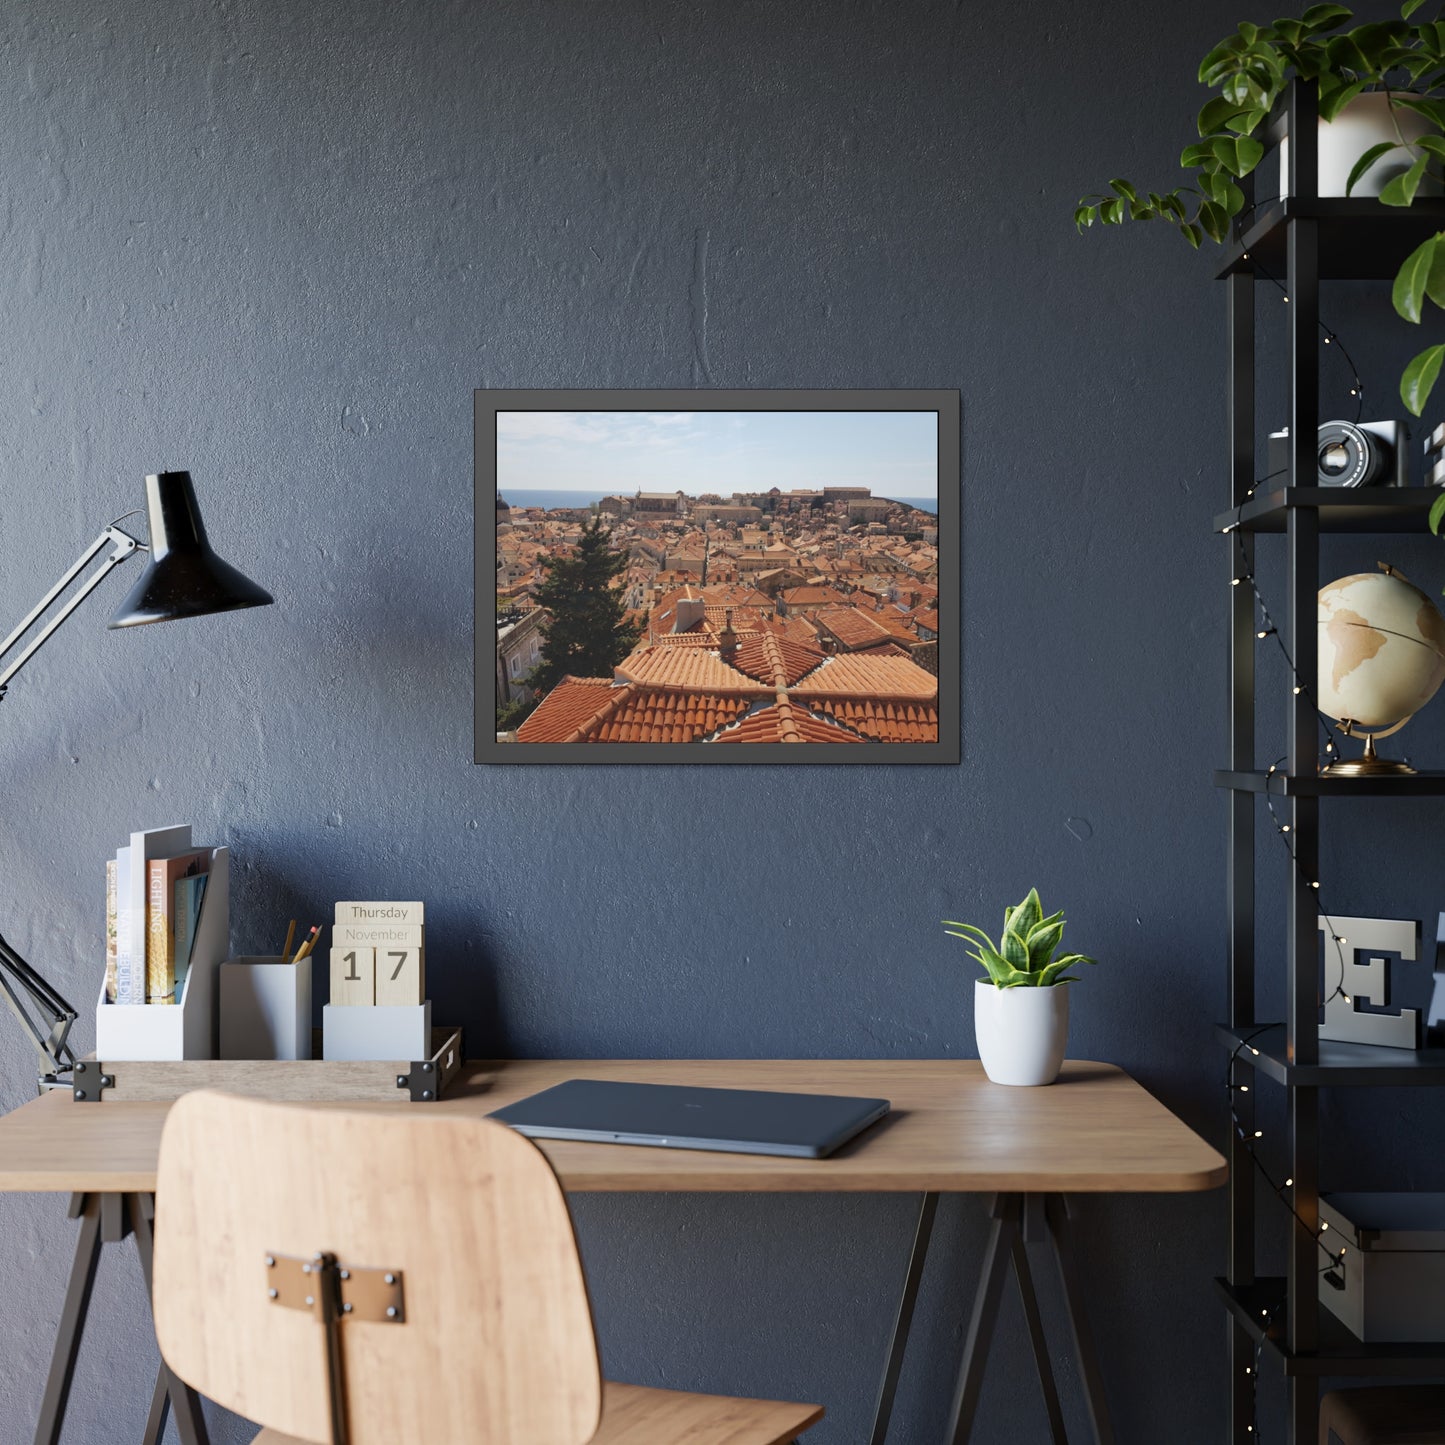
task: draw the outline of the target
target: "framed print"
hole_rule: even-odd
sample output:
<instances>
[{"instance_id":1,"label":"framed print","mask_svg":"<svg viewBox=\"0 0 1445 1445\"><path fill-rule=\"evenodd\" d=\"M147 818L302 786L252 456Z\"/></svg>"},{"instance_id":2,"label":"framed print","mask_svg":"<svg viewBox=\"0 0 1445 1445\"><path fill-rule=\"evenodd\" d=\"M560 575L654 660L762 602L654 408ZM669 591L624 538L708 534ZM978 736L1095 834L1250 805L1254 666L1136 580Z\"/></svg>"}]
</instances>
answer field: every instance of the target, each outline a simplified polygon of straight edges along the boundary
<instances>
[{"instance_id":1,"label":"framed print","mask_svg":"<svg viewBox=\"0 0 1445 1445\"><path fill-rule=\"evenodd\" d=\"M960 420L958 392L926 390L678 390L482 390L475 392L475 758L478 763L957 763L960 755Z\"/></svg>"}]
</instances>

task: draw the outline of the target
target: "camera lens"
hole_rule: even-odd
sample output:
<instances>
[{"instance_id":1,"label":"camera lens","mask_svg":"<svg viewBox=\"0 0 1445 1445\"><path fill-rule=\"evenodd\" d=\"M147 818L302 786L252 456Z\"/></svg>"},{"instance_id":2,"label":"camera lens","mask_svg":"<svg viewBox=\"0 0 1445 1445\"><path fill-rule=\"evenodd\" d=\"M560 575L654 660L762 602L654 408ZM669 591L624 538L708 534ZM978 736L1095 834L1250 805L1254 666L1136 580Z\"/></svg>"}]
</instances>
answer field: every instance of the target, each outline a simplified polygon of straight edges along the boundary
<instances>
[{"instance_id":1,"label":"camera lens","mask_svg":"<svg viewBox=\"0 0 1445 1445\"><path fill-rule=\"evenodd\" d=\"M1340 420L1322 423L1318 430L1317 445L1317 483L1323 487L1355 487L1370 485L1384 470L1386 456L1385 449L1377 438L1356 424Z\"/></svg>"},{"instance_id":2,"label":"camera lens","mask_svg":"<svg viewBox=\"0 0 1445 1445\"><path fill-rule=\"evenodd\" d=\"M1322 446L1319 453L1318 464L1320 473L1325 476L1336 477L1345 472L1349 465L1349 450L1342 441L1334 441Z\"/></svg>"}]
</instances>

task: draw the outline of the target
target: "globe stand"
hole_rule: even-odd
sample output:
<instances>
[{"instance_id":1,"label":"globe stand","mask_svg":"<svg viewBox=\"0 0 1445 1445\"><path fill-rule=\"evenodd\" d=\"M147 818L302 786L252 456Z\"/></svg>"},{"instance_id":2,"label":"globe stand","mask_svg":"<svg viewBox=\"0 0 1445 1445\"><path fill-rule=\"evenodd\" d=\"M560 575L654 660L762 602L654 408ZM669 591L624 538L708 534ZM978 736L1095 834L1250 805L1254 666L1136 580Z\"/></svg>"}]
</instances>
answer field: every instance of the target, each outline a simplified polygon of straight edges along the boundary
<instances>
[{"instance_id":1,"label":"globe stand","mask_svg":"<svg viewBox=\"0 0 1445 1445\"><path fill-rule=\"evenodd\" d=\"M1358 759L1340 759L1321 769L1321 776L1332 777L1363 778L1391 776L1413 776L1417 771L1404 761L1380 758L1375 751L1375 736L1388 737L1404 726L1411 719L1407 717L1384 732L1377 734L1366 733L1364 754ZM1338 725L1340 731L1347 736L1354 736L1353 724L1347 721Z\"/></svg>"}]
</instances>

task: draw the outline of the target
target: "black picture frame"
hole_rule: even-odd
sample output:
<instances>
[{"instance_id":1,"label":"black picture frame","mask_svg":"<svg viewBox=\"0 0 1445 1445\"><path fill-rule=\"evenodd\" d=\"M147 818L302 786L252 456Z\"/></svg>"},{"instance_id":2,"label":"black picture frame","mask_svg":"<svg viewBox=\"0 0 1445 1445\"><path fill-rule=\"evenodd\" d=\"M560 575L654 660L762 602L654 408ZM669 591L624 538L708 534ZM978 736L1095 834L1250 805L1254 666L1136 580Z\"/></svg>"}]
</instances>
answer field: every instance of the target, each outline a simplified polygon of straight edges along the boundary
<instances>
[{"instance_id":1,"label":"black picture frame","mask_svg":"<svg viewBox=\"0 0 1445 1445\"><path fill-rule=\"evenodd\" d=\"M474 762L487 765L736 765L790 763L797 765L958 764L961 756L961 404L957 390L913 389L746 390L681 388L677 389L478 389L474 394ZM938 739L931 742L889 742L847 747L821 742L743 742L726 745L667 742L499 742L496 729L497 687L496 575L497 571L498 414L520 411L565 412L744 412L748 411L931 412L937 416L938 614Z\"/></svg>"}]
</instances>

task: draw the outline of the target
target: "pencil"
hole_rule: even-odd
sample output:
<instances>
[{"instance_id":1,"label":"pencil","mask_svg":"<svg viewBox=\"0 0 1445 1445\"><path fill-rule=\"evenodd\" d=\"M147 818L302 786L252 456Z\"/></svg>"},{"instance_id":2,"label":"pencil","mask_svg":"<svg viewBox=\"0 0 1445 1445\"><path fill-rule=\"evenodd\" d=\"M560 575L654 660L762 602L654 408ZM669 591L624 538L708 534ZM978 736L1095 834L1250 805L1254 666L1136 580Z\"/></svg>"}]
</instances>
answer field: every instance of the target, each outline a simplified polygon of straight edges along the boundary
<instances>
[{"instance_id":1,"label":"pencil","mask_svg":"<svg viewBox=\"0 0 1445 1445\"><path fill-rule=\"evenodd\" d=\"M319 936L320 924L312 927L308 935L299 948L293 961L298 961L309 956Z\"/></svg>"},{"instance_id":2,"label":"pencil","mask_svg":"<svg viewBox=\"0 0 1445 1445\"><path fill-rule=\"evenodd\" d=\"M296 921L294 917L290 922L282 952L282 962L290 962L292 945L296 928Z\"/></svg>"}]
</instances>

